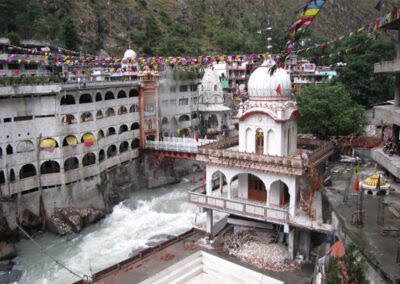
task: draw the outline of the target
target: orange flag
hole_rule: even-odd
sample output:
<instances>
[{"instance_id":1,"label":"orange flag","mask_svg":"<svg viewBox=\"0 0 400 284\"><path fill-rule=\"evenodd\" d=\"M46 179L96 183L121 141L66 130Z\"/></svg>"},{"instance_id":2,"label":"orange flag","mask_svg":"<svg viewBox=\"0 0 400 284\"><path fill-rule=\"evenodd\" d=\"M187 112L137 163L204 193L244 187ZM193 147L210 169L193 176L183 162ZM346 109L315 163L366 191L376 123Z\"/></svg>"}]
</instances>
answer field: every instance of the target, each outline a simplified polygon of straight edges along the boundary
<instances>
[{"instance_id":1,"label":"orange flag","mask_svg":"<svg viewBox=\"0 0 400 284\"><path fill-rule=\"evenodd\" d=\"M277 88L276 87L276 92L280 95L282 95L282 92L280 84L279 84Z\"/></svg>"},{"instance_id":2,"label":"orange flag","mask_svg":"<svg viewBox=\"0 0 400 284\"><path fill-rule=\"evenodd\" d=\"M353 185L353 190L359 190L359 179L357 175Z\"/></svg>"}]
</instances>

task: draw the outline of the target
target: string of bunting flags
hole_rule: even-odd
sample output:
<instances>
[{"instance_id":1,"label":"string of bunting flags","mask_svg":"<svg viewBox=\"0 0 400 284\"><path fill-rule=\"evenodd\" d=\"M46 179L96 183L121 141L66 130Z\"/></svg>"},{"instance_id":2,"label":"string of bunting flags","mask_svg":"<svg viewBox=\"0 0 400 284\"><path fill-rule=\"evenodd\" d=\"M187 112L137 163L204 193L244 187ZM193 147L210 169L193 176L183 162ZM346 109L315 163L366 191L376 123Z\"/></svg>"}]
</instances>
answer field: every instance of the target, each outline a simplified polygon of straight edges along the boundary
<instances>
[{"instance_id":1,"label":"string of bunting flags","mask_svg":"<svg viewBox=\"0 0 400 284\"><path fill-rule=\"evenodd\" d=\"M327 0L308 0L307 3L297 10L298 15L296 19L287 30L287 34L285 38L287 41L285 48L277 58L276 63L271 69L271 74L277 69L275 68L282 67L285 63L286 59L292 51L294 51L297 42L301 37L309 26L311 25L313 21L325 4Z\"/></svg>"},{"instance_id":2,"label":"string of bunting flags","mask_svg":"<svg viewBox=\"0 0 400 284\"><path fill-rule=\"evenodd\" d=\"M120 67L122 62L132 63L137 62L141 70L150 68L155 70L167 67L172 67L207 66L215 62L251 61L257 59L265 59L269 56L267 53L259 54L246 54L226 55L204 56L165 56L149 57L145 56L134 58L106 57L84 54L77 51L68 50L60 47L57 48L58 52L46 51L21 47L10 45L10 50L14 50L22 53L1 54L0 60L7 62L18 64L26 63L47 64L52 64L57 65L64 64L72 66L85 67L112 67L112 69ZM310 50L314 48L321 48L344 39L347 35L341 35L333 40L322 43L317 46L301 48L295 51L295 46L307 27L309 27L324 5L326 0L308 0L307 3L297 10L298 16L288 29L286 37L288 41L284 50L281 54L271 56L278 63L273 67L283 66L289 54L294 51L298 53ZM368 32L375 31L387 23L400 18L400 9L394 7L392 10L368 25L367 25L347 34L351 36L356 33L366 31ZM342 52L348 52L356 50L361 46L356 46ZM327 57L332 55L325 55L321 58Z\"/></svg>"}]
</instances>

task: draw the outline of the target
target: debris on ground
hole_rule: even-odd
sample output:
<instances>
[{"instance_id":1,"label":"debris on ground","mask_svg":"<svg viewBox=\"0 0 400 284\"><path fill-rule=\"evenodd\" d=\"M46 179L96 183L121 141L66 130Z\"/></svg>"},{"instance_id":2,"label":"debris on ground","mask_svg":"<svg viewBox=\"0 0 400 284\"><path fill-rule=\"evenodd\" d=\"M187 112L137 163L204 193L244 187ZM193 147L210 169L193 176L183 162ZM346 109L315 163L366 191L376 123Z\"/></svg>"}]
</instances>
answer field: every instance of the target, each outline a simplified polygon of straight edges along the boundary
<instances>
[{"instance_id":1,"label":"debris on ground","mask_svg":"<svg viewBox=\"0 0 400 284\"><path fill-rule=\"evenodd\" d=\"M255 266L258 268L281 272L288 271L293 271L300 266L296 263L288 259L287 247L283 244L277 243L273 243L274 238L271 232L248 231L241 231L237 233L233 233L224 237L224 248L229 254L238 258L242 261Z\"/></svg>"}]
</instances>

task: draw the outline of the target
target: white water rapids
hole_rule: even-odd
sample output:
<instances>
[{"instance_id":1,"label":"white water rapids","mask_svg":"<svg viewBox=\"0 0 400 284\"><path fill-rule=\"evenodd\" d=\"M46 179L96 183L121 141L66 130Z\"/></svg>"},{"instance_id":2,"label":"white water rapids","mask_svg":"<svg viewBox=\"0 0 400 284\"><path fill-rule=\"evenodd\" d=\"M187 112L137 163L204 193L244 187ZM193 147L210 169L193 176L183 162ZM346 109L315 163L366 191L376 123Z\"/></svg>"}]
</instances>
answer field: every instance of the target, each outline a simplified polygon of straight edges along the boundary
<instances>
[{"instance_id":1,"label":"white water rapids","mask_svg":"<svg viewBox=\"0 0 400 284\"><path fill-rule=\"evenodd\" d=\"M193 227L197 215L198 224L205 224L205 214L198 213L198 208L188 202L188 191L193 185L186 179L181 183L167 186L152 190L144 190L133 194L131 198L115 206L113 212L100 222L85 229L79 235L62 237L50 234L46 234L36 237L36 241L43 247L45 251L75 272L81 275L91 275L91 272L96 272L124 259L137 251L149 247L145 244L149 241L165 240L166 236L160 234L177 235ZM72 275L45 255L29 240L23 240L17 245L18 255L16 262L19 268L26 271L18 283L40 284L55 283L69 283L79 280L76 276Z\"/></svg>"}]
</instances>

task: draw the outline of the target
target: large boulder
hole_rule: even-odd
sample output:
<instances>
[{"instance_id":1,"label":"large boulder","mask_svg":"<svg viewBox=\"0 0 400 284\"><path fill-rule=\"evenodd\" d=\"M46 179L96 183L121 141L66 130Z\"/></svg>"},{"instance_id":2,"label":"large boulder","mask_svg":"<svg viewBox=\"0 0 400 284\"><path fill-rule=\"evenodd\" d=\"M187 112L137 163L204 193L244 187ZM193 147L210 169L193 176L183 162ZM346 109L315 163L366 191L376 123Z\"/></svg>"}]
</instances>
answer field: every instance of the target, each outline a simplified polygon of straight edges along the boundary
<instances>
[{"instance_id":1,"label":"large boulder","mask_svg":"<svg viewBox=\"0 0 400 284\"><path fill-rule=\"evenodd\" d=\"M79 233L84 227L94 223L106 216L106 212L107 211L93 208L75 208L69 207L67 208L58 208L48 221L48 228L51 232L62 235L73 233Z\"/></svg>"},{"instance_id":2,"label":"large boulder","mask_svg":"<svg viewBox=\"0 0 400 284\"><path fill-rule=\"evenodd\" d=\"M21 224L26 228L34 229L38 229L40 227L41 223L40 217L34 214L34 213L27 209L26 208L23 212Z\"/></svg>"}]
</instances>

